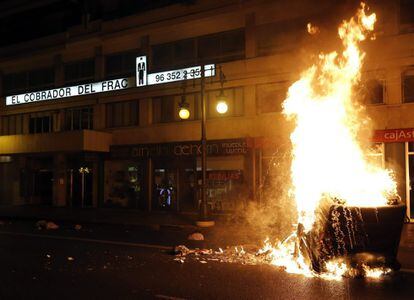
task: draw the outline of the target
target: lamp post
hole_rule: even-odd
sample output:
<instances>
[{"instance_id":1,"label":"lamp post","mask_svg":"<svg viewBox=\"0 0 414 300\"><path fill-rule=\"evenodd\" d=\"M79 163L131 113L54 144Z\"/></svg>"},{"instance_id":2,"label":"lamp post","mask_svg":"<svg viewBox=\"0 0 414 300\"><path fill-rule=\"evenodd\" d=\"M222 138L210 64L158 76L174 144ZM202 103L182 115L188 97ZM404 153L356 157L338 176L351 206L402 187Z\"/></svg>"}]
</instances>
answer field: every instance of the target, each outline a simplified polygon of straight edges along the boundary
<instances>
[{"instance_id":1,"label":"lamp post","mask_svg":"<svg viewBox=\"0 0 414 300\"><path fill-rule=\"evenodd\" d=\"M205 87L205 65L201 65L200 87L201 109L201 169L202 173L201 194L201 201L199 215L199 219L196 223L197 226L202 227L210 227L216 225L210 214L208 207L206 191L207 183L207 149L206 126L206 114ZM227 113L228 107L225 96L223 92L223 86L225 78L220 65L220 78L221 90L216 107L216 109L219 114ZM188 103L185 102L185 97L183 96L180 105L179 115L181 119L186 120L190 115ZM183 94L185 94L185 84L183 87Z\"/></svg>"}]
</instances>

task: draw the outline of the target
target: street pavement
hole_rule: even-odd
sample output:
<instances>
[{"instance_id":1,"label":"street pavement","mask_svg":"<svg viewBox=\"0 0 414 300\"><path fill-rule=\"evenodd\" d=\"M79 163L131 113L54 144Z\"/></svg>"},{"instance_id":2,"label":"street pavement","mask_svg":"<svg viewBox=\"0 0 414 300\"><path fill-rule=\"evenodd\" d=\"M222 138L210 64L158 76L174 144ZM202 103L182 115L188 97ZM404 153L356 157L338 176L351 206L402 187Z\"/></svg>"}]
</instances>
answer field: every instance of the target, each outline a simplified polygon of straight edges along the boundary
<instances>
[{"instance_id":1,"label":"street pavement","mask_svg":"<svg viewBox=\"0 0 414 300\"><path fill-rule=\"evenodd\" d=\"M414 274L409 271L399 272L380 280L364 279L343 279L339 281L332 281L289 274L278 268L267 265L245 265L238 263L224 263L209 261L203 264L196 260L188 259L183 263L175 262L171 250L173 245L184 244L193 247L204 247L208 241L186 241L189 230L167 229L118 225L84 224L80 230L74 230L74 223L59 223L59 229L53 230L38 229L33 221L6 221L0 227L0 299L413 299L414 287Z\"/></svg>"}]
</instances>

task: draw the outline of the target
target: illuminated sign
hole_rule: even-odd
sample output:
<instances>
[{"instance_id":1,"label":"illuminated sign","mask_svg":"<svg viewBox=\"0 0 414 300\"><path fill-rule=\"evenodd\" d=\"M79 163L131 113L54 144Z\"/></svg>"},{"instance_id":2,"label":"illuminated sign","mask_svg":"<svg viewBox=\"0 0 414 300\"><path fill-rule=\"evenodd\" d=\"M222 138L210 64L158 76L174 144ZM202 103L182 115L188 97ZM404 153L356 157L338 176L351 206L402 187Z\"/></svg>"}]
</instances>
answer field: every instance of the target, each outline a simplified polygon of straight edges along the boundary
<instances>
[{"instance_id":1,"label":"illuminated sign","mask_svg":"<svg viewBox=\"0 0 414 300\"><path fill-rule=\"evenodd\" d=\"M99 93L120 90L129 88L134 86L132 84L133 78L122 78L120 79L116 79L99 82L80 85L59 88L42 91L25 93L6 97L6 105L14 105L30 103L42 101L53 100L70 97L77 96Z\"/></svg>"},{"instance_id":2,"label":"illuminated sign","mask_svg":"<svg viewBox=\"0 0 414 300\"><path fill-rule=\"evenodd\" d=\"M155 73L148 74L147 83L149 85L153 85L158 84L178 81L185 80L196 79L201 77L201 66L196 66L183 69L178 69L174 70ZM214 64L204 66L204 77L210 77L215 75L215 68Z\"/></svg>"},{"instance_id":3,"label":"illuminated sign","mask_svg":"<svg viewBox=\"0 0 414 300\"><path fill-rule=\"evenodd\" d=\"M84 95L121 90L133 87L139 87L164 83L201 78L201 66L195 66L187 68L148 74L147 73L147 56L140 56L136 58L136 79L134 83L133 78L123 78L98 82L79 85L59 88L42 91L30 92L17 95L6 96L6 104L7 106L31 103ZM210 77L215 76L215 64L204 65L204 77Z\"/></svg>"},{"instance_id":4,"label":"illuminated sign","mask_svg":"<svg viewBox=\"0 0 414 300\"><path fill-rule=\"evenodd\" d=\"M147 60L146 56L141 56L136 58L136 86L138 87L147 85Z\"/></svg>"}]
</instances>

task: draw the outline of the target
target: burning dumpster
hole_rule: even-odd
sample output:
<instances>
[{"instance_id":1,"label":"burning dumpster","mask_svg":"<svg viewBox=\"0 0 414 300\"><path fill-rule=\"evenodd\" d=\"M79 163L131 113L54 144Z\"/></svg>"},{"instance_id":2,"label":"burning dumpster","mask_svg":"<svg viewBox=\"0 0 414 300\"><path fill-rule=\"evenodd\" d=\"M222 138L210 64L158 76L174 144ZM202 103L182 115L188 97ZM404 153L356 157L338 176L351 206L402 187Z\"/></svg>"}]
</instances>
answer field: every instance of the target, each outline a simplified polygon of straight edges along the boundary
<instances>
[{"instance_id":1,"label":"burning dumpster","mask_svg":"<svg viewBox=\"0 0 414 300\"><path fill-rule=\"evenodd\" d=\"M394 270L398 270L400 266L396 258L406 209L405 205L391 205L375 207L362 207L339 205L333 205L326 209L320 211L320 222L321 226L316 226L309 232L305 233L302 226L298 226L298 246L301 253L310 266L313 271L317 273L326 272L326 263L333 260L339 260L346 264L348 270L353 270L353 272L359 272L364 268L388 268Z\"/></svg>"}]
</instances>

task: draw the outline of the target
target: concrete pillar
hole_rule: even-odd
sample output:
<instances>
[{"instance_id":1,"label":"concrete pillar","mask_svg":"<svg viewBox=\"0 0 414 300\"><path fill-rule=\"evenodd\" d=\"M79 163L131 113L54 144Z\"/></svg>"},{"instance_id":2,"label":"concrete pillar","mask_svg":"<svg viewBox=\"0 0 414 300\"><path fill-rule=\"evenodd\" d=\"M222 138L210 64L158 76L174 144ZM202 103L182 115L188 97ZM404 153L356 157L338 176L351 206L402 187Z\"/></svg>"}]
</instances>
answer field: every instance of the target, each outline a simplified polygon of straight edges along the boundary
<instances>
[{"instance_id":1,"label":"concrete pillar","mask_svg":"<svg viewBox=\"0 0 414 300\"><path fill-rule=\"evenodd\" d=\"M66 206L66 187L67 183L66 168L66 157L63 153L59 153L54 155L53 177L54 177L53 188L53 206Z\"/></svg>"},{"instance_id":2,"label":"concrete pillar","mask_svg":"<svg viewBox=\"0 0 414 300\"><path fill-rule=\"evenodd\" d=\"M100 103L93 105L93 129L96 130L105 129L106 127L106 108L105 104Z\"/></svg>"},{"instance_id":3,"label":"concrete pillar","mask_svg":"<svg viewBox=\"0 0 414 300\"><path fill-rule=\"evenodd\" d=\"M62 60L62 56L59 54L58 54L54 56L54 61L55 79L55 83L54 81L55 87L59 87L63 86L65 82L64 73L64 65Z\"/></svg>"},{"instance_id":4,"label":"concrete pillar","mask_svg":"<svg viewBox=\"0 0 414 300\"><path fill-rule=\"evenodd\" d=\"M255 13L250 13L245 16L245 54L246 58L252 58L257 56L256 29Z\"/></svg>"},{"instance_id":5,"label":"concrete pillar","mask_svg":"<svg viewBox=\"0 0 414 300\"><path fill-rule=\"evenodd\" d=\"M92 201L92 205L95 209L96 208L98 207L98 203L99 197L98 198L99 192L99 162L97 156L96 159L93 160L92 165L93 182Z\"/></svg>"},{"instance_id":6,"label":"concrete pillar","mask_svg":"<svg viewBox=\"0 0 414 300\"><path fill-rule=\"evenodd\" d=\"M152 124L152 103L151 98L145 98L139 100L139 126L146 126Z\"/></svg>"}]
</instances>

